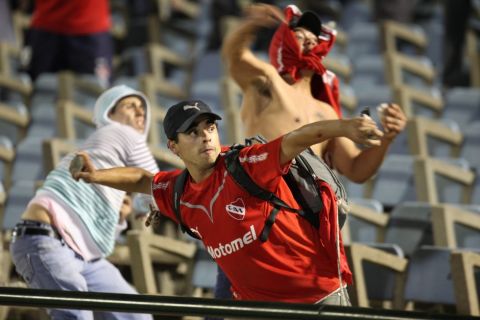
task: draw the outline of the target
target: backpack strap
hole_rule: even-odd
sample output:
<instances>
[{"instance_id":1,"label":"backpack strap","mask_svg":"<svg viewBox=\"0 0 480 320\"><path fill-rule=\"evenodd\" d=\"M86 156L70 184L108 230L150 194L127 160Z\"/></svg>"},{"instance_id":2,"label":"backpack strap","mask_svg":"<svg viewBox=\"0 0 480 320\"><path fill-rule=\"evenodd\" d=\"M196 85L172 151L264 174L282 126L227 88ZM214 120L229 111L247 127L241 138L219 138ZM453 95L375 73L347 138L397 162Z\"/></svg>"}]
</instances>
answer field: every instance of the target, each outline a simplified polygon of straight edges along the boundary
<instances>
[{"instance_id":1,"label":"backpack strap","mask_svg":"<svg viewBox=\"0 0 480 320\"><path fill-rule=\"evenodd\" d=\"M264 144L268 142L268 140L264 137L261 135L255 135L255 136L248 138L245 139L245 144L246 146L250 146L254 144L256 142Z\"/></svg>"},{"instance_id":2,"label":"backpack strap","mask_svg":"<svg viewBox=\"0 0 480 320\"><path fill-rule=\"evenodd\" d=\"M178 223L182 232L187 234L194 238L199 239L198 235L191 231L183 222L180 209L180 198L183 193L186 182L189 175L188 171L185 169L180 175L176 177L174 185L173 200L173 208L178 221Z\"/></svg>"},{"instance_id":3,"label":"backpack strap","mask_svg":"<svg viewBox=\"0 0 480 320\"><path fill-rule=\"evenodd\" d=\"M251 195L268 202L272 204L274 208L273 208L268 217L259 238L263 243L267 240L269 233L278 213L282 209L302 215L303 210L297 209L291 207L273 193L262 188L257 185L246 172L240 163L239 159L239 154L240 148L236 147L228 151L225 156L226 169L238 185L239 185Z\"/></svg>"}]
</instances>

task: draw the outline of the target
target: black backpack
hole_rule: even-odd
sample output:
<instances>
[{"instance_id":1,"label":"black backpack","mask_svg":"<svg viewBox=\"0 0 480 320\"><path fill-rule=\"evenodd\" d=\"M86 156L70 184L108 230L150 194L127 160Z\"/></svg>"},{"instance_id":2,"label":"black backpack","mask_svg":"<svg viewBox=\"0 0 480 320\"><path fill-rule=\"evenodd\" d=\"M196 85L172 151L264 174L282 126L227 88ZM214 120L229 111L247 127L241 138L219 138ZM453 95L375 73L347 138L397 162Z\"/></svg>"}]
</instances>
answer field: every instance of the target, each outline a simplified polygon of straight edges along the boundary
<instances>
[{"instance_id":1,"label":"black backpack","mask_svg":"<svg viewBox=\"0 0 480 320\"><path fill-rule=\"evenodd\" d=\"M305 150L293 160L289 171L284 178L292 193L301 208L293 208L288 205L281 199L271 192L263 189L256 184L244 170L238 159L240 150L256 141L263 143L267 142L262 137L258 136L253 138L247 139L245 145L238 144L231 146L224 156L227 171L237 183L249 193L258 198L270 202L273 208L268 217L259 238L264 243L267 239L270 231L275 221L276 216L281 209L298 214L318 229L320 224L319 214L323 208L322 197L321 199L318 181L324 181L332 187L336 195L338 211L338 220L340 228L344 225L349 210L346 192L340 181L333 171L310 149ZM188 171L184 170L176 179L174 187L173 200L174 208L181 230L195 238L199 237L183 224L180 211L180 199L183 192L186 180L188 176Z\"/></svg>"}]
</instances>

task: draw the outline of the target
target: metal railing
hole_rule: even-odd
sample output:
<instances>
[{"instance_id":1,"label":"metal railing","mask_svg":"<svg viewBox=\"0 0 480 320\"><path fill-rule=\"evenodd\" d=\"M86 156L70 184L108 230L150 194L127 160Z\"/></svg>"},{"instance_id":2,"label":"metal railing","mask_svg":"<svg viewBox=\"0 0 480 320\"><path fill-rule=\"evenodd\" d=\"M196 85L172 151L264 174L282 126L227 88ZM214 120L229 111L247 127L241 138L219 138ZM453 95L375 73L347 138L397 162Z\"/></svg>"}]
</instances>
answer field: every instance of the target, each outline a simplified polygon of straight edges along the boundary
<instances>
[{"instance_id":1,"label":"metal railing","mask_svg":"<svg viewBox=\"0 0 480 320\"><path fill-rule=\"evenodd\" d=\"M120 294L110 293L63 291L6 287L0 287L0 305L46 308L79 309L102 311L116 311L134 313L142 313L177 316L206 316L251 319L293 319L297 320L310 319L368 319L391 320L424 319L476 319L471 316L444 315L436 313L432 314L428 313L390 310L322 305L242 301L223 300L200 298L169 296Z\"/></svg>"}]
</instances>

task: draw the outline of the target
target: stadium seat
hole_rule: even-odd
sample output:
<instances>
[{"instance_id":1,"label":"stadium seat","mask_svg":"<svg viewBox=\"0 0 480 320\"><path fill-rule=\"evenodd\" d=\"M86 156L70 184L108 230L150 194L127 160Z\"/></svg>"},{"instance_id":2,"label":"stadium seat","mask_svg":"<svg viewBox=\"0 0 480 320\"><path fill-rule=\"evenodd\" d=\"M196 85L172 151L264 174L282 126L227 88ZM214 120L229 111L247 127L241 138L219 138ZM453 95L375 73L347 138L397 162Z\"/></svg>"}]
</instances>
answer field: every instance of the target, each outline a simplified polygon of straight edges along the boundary
<instances>
[{"instance_id":1,"label":"stadium seat","mask_svg":"<svg viewBox=\"0 0 480 320\"><path fill-rule=\"evenodd\" d=\"M154 84L155 92L178 100L186 99L189 95L191 87L193 67L193 60L182 56L166 47L156 44L151 44L147 46L147 55L151 72L154 78ZM167 72L167 67L174 68L175 72L171 71ZM171 77L173 73L176 77Z\"/></svg>"},{"instance_id":2,"label":"stadium seat","mask_svg":"<svg viewBox=\"0 0 480 320\"><path fill-rule=\"evenodd\" d=\"M223 76L224 73L220 51L210 51L196 58L192 76L192 84L190 98L202 100L210 106L214 112L222 112L223 110L221 105L220 90L220 80Z\"/></svg>"},{"instance_id":3,"label":"stadium seat","mask_svg":"<svg viewBox=\"0 0 480 320\"><path fill-rule=\"evenodd\" d=\"M447 305L454 306L456 302L453 282L452 282L450 261L451 249L431 246L423 246L414 252L410 259L406 279L404 297L405 302L411 302Z\"/></svg>"},{"instance_id":4,"label":"stadium seat","mask_svg":"<svg viewBox=\"0 0 480 320\"><path fill-rule=\"evenodd\" d=\"M67 154L71 152L75 151L79 143L78 141L74 141L57 138L46 140L43 141L42 148L44 172L49 172L55 168L59 163L62 158Z\"/></svg>"},{"instance_id":5,"label":"stadium seat","mask_svg":"<svg viewBox=\"0 0 480 320\"><path fill-rule=\"evenodd\" d=\"M382 28L383 42L385 45L384 52L399 52L403 51L402 48L398 48L398 45L401 40L402 46L404 46L407 44L414 47L418 53L425 53L427 48L428 43L427 36L425 32L421 26L417 25L411 25L403 23L398 22L393 20L385 20L382 24Z\"/></svg>"},{"instance_id":6,"label":"stadium seat","mask_svg":"<svg viewBox=\"0 0 480 320\"><path fill-rule=\"evenodd\" d=\"M60 99L56 104L57 111L56 119L56 123L58 134L55 136L73 141L82 139L86 139L89 135L93 133L96 128L95 124L93 122L93 112L87 108L76 103L70 100L66 100Z\"/></svg>"},{"instance_id":7,"label":"stadium seat","mask_svg":"<svg viewBox=\"0 0 480 320\"><path fill-rule=\"evenodd\" d=\"M354 90L357 101L357 110L361 110L365 107L375 107L382 103L386 102L393 101L393 92L389 85L372 85L365 82L360 78L354 77L351 84Z\"/></svg>"},{"instance_id":8,"label":"stadium seat","mask_svg":"<svg viewBox=\"0 0 480 320\"><path fill-rule=\"evenodd\" d=\"M385 250L399 257L409 257L409 273L399 274L384 266L373 259L369 260L365 259L362 269L354 271L364 276L360 285L365 285L365 293L369 300L393 301L395 307L402 308L404 301L415 300L421 302L456 304L452 301L453 289L452 284L447 281L447 298L415 296L415 290L422 288L426 291L434 291L426 283L413 289L411 287L416 285L418 256L422 257L424 245L434 245L448 248L473 247L480 249L480 216L476 213L469 213L457 207L415 202L406 202L396 206L392 212L385 233L385 244L368 244L373 247L369 249L372 255L376 252L374 248ZM450 268L448 256L435 257L438 261L426 261L433 265L437 263L441 264L440 268ZM410 287L406 288L405 297L400 298L395 290L402 290L403 279L413 277L408 279ZM458 224L465 224L476 231L458 229ZM422 272L428 272L432 268L427 268Z\"/></svg>"},{"instance_id":9,"label":"stadium seat","mask_svg":"<svg viewBox=\"0 0 480 320\"><path fill-rule=\"evenodd\" d=\"M445 96L445 104L444 111L442 115L443 118L453 120L458 123L461 128L465 127L470 122L480 120L480 88L471 88L458 87L447 90Z\"/></svg>"},{"instance_id":10,"label":"stadium seat","mask_svg":"<svg viewBox=\"0 0 480 320\"><path fill-rule=\"evenodd\" d=\"M32 179L30 180L14 180L14 181L10 189L9 188L8 196L5 203L4 212L1 222L2 222L2 231L11 231L15 227L16 223L20 221L20 217L25 210L30 200L32 199L36 189L38 186L38 182Z\"/></svg>"},{"instance_id":11,"label":"stadium seat","mask_svg":"<svg viewBox=\"0 0 480 320\"><path fill-rule=\"evenodd\" d=\"M457 310L458 313L467 315L480 316L480 310L479 306L480 276L478 270L480 267L480 254L476 252L454 251L451 256L451 270L454 285Z\"/></svg>"},{"instance_id":12,"label":"stadium seat","mask_svg":"<svg viewBox=\"0 0 480 320\"><path fill-rule=\"evenodd\" d=\"M156 1L156 14L148 16L148 38L151 43L158 43L170 48L178 53L189 53L194 56L198 53L203 51L205 46L204 41L209 29L209 18L206 16L210 7L210 3L205 3L201 5L193 1L182 0L178 1L164 0Z\"/></svg>"},{"instance_id":13,"label":"stadium seat","mask_svg":"<svg viewBox=\"0 0 480 320\"><path fill-rule=\"evenodd\" d=\"M2 182L0 180L0 213L2 217L2 221L3 219L3 212L6 199L7 195L7 193L4 186Z\"/></svg>"},{"instance_id":14,"label":"stadium seat","mask_svg":"<svg viewBox=\"0 0 480 320\"><path fill-rule=\"evenodd\" d=\"M119 55L117 64L115 66L114 73L114 77L115 81L121 77L125 76L130 77L136 77L142 74L148 73L148 67L146 52L145 48L142 46L136 46L124 49Z\"/></svg>"},{"instance_id":15,"label":"stadium seat","mask_svg":"<svg viewBox=\"0 0 480 320\"><path fill-rule=\"evenodd\" d=\"M470 27L466 35L466 52L469 58L470 64L470 82L473 87L480 88L480 42L478 34L480 27L480 18L477 13L475 21L470 23ZM478 7L477 10L478 13Z\"/></svg>"},{"instance_id":16,"label":"stadium seat","mask_svg":"<svg viewBox=\"0 0 480 320\"><path fill-rule=\"evenodd\" d=\"M414 178L418 201L426 201L432 204L443 203L461 203L466 204L470 203L475 180L475 173L469 167L468 163L465 159L457 158L444 159L434 158L418 158L414 163Z\"/></svg>"},{"instance_id":17,"label":"stadium seat","mask_svg":"<svg viewBox=\"0 0 480 320\"><path fill-rule=\"evenodd\" d=\"M33 180L43 180L46 174L43 167L43 163L42 144L45 137L39 137L29 136L20 142L16 149L16 155L13 166L12 177L12 181Z\"/></svg>"},{"instance_id":18,"label":"stadium seat","mask_svg":"<svg viewBox=\"0 0 480 320\"><path fill-rule=\"evenodd\" d=\"M357 87L370 85L371 86L378 86L386 84L386 68L384 64L383 57L378 54L373 54L371 55L363 55L359 57L354 58L352 61L353 66L352 67L352 81L355 85L356 89Z\"/></svg>"},{"instance_id":19,"label":"stadium seat","mask_svg":"<svg viewBox=\"0 0 480 320\"><path fill-rule=\"evenodd\" d=\"M341 11L341 15L339 23L349 34L358 27L358 24L363 23L367 23L373 20L373 14L371 6L364 2L358 1L351 1L344 4ZM372 33L375 31L371 31Z\"/></svg>"},{"instance_id":20,"label":"stadium seat","mask_svg":"<svg viewBox=\"0 0 480 320\"><path fill-rule=\"evenodd\" d=\"M4 183L7 190L11 184L11 179L13 168L13 163L15 156L15 150L13 144L9 138L4 136L0 136L0 159L1 163L0 172L0 181Z\"/></svg>"},{"instance_id":21,"label":"stadium seat","mask_svg":"<svg viewBox=\"0 0 480 320\"><path fill-rule=\"evenodd\" d=\"M148 141L149 147L154 157L159 164L159 166L162 170L166 170L168 168L183 168L184 166L183 162L167 148L167 139L164 132L163 127L163 120L165 115L165 111L164 109L154 105L152 105L151 112L152 110L151 116L152 115L151 119L150 130Z\"/></svg>"},{"instance_id":22,"label":"stadium seat","mask_svg":"<svg viewBox=\"0 0 480 320\"><path fill-rule=\"evenodd\" d=\"M472 211L472 209L467 206L457 206L445 204L441 204L439 205L432 205L431 217L433 234L433 243L437 246L447 247L452 249L457 248L471 249L480 251L480 213Z\"/></svg>"},{"instance_id":23,"label":"stadium seat","mask_svg":"<svg viewBox=\"0 0 480 320\"><path fill-rule=\"evenodd\" d=\"M378 201L373 199L359 198L349 198L349 203L350 209L348 217L345 224L342 229L342 238L344 243L359 242L365 243L378 242L383 242L385 230L388 222L388 215L384 213L382 204Z\"/></svg>"},{"instance_id":24,"label":"stadium seat","mask_svg":"<svg viewBox=\"0 0 480 320\"><path fill-rule=\"evenodd\" d=\"M410 119L406 129L408 136L408 143L411 154L426 157L459 157L464 137L457 124L450 121L430 119L422 116L417 116Z\"/></svg>"},{"instance_id":25,"label":"stadium seat","mask_svg":"<svg viewBox=\"0 0 480 320\"><path fill-rule=\"evenodd\" d=\"M323 62L325 67L329 70L335 73L342 83L348 84L352 78L354 70L353 69L352 62L347 56L343 54L335 53L330 52L325 58ZM335 45L332 49L336 47Z\"/></svg>"},{"instance_id":26,"label":"stadium seat","mask_svg":"<svg viewBox=\"0 0 480 320\"><path fill-rule=\"evenodd\" d=\"M195 244L159 235L137 230L132 230L127 233L127 243L129 248L133 283L139 292L145 294L159 294L168 295L179 294L176 290L172 272L168 271L173 269L173 274L178 272L182 273L187 283L191 283L191 278L192 266L196 248ZM154 268L153 263L164 267L163 271L158 272L158 282Z\"/></svg>"},{"instance_id":27,"label":"stadium seat","mask_svg":"<svg viewBox=\"0 0 480 320\"><path fill-rule=\"evenodd\" d=\"M379 55L381 52L381 45L380 38L379 29L376 23L364 21L362 22L354 23L351 30L348 30L348 34L349 38L347 49L347 54L353 61L357 58L362 55L374 54Z\"/></svg>"},{"instance_id":28,"label":"stadium seat","mask_svg":"<svg viewBox=\"0 0 480 320\"><path fill-rule=\"evenodd\" d=\"M366 182L363 188L363 197L376 199L384 205L386 211L388 211L397 204L403 201L412 201L416 200L415 187L411 169L416 159L410 155L390 154L385 159L377 174L373 179Z\"/></svg>"},{"instance_id":29,"label":"stadium seat","mask_svg":"<svg viewBox=\"0 0 480 320\"><path fill-rule=\"evenodd\" d=\"M422 202L408 201L399 203L394 207L390 215L388 224L386 228L384 242L388 244L395 244L399 246L406 257L410 257L416 249L423 245L432 245L433 243L431 223L432 206L428 203Z\"/></svg>"},{"instance_id":30,"label":"stadium seat","mask_svg":"<svg viewBox=\"0 0 480 320\"><path fill-rule=\"evenodd\" d=\"M409 84L416 87L422 87L427 88L433 86L435 81L435 70L430 60L425 57L421 58L409 56L402 53L389 53L387 52L384 57L385 59L385 65L387 68L387 79L390 86L395 87L405 84Z\"/></svg>"},{"instance_id":31,"label":"stadium seat","mask_svg":"<svg viewBox=\"0 0 480 320\"><path fill-rule=\"evenodd\" d=\"M416 88L407 84L402 84L395 87L393 91L394 99L402 108L407 118L412 118L418 115L422 115L431 118L439 118L442 116L444 105L441 93L437 88Z\"/></svg>"},{"instance_id":32,"label":"stadium seat","mask_svg":"<svg viewBox=\"0 0 480 320\"><path fill-rule=\"evenodd\" d=\"M88 74L78 74L68 71L62 71L57 74L58 78L58 100L70 100L80 105L85 106L88 110L93 110L97 98L105 89L105 84L101 84L97 76Z\"/></svg>"},{"instance_id":33,"label":"stadium seat","mask_svg":"<svg viewBox=\"0 0 480 320\"><path fill-rule=\"evenodd\" d=\"M477 120L468 124L466 127L462 128L463 138L464 136L463 142L460 153L460 156L468 161L471 166L476 170L477 174L480 173L480 159L479 155L480 153L480 120Z\"/></svg>"},{"instance_id":34,"label":"stadium seat","mask_svg":"<svg viewBox=\"0 0 480 320\"><path fill-rule=\"evenodd\" d=\"M480 265L480 255L478 251L474 252L465 250L454 250L442 247L424 246L417 250L410 260L406 279L404 299L409 302L438 305L455 306L458 313L475 316L479 315L478 301L480 285L480 272L477 270Z\"/></svg>"},{"instance_id":35,"label":"stadium seat","mask_svg":"<svg viewBox=\"0 0 480 320\"><path fill-rule=\"evenodd\" d=\"M408 261L403 256L401 249L397 245L384 244L378 244L374 247L364 244L354 243L345 246L351 269L354 276L354 286L349 287L350 298L354 306L365 307L371 307L372 300L387 301L388 299L393 307L399 309L403 304L403 293L404 273L406 269Z\"/></svg>"},{"instance_id":36,"label":"stadium seat","mask_svg":"<svg viewBox=\"0 0 480 320\"><path fill-rule=\"evenodd\" d=\"M15 144L26 136L27 129L30 122L30 116L28 108L29 98L32 90L31 86L22 83L6 76L0 74L0 135L5 135L11 139Z\"/></svg>"}]
</instances>

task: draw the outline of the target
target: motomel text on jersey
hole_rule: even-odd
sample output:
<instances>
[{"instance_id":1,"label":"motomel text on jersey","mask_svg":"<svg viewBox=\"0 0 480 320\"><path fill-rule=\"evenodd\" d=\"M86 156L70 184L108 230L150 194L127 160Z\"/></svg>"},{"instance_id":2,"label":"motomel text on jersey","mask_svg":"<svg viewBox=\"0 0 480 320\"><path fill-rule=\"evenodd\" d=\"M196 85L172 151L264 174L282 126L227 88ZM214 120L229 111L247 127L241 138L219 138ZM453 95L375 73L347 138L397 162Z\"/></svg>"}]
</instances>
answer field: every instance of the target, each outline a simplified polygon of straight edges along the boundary
<instances>
[{"instance_id":1,"label":"motomel text on jersey","mask_svg":"<svg viewBox=\"0 0 480 320\"><path fill-rule=\"evenodd\" d=\"M210 255L215 259L223 257L231 254L241 249L246 245L251 243L257 239L256 233L252 224L250 227L250 231L246 232L243 236L235 239L229 243L225 244L219 243L218 247L214 248L210 246L207 246L207 250Z\"/></svg>"}]
</instances>

